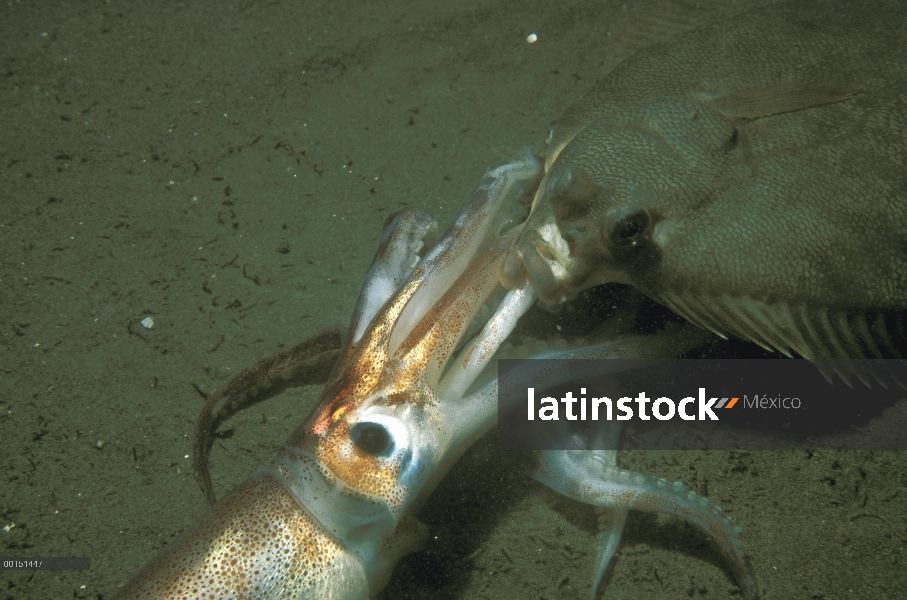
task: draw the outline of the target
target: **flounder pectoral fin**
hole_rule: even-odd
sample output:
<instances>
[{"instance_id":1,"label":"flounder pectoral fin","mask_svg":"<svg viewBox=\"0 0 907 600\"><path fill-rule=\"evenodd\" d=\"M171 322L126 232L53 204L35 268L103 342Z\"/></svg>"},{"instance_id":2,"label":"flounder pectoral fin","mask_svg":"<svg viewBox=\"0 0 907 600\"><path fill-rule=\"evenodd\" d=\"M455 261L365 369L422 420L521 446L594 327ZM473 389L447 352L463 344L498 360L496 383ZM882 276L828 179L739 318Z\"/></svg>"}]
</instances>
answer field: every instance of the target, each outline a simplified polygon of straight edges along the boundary
<instances>
[{"instance_id":1,"label":"flounder pectoral fin","mask_svg":"<svg viewBox=\"0 0 907 600\"><path fill-rule=\"evenodd\" d=\"M724 117L743 119L756 119L843 101L865 91L857 86L836 84L779 83L770 85L740 89L714 99L712 104Z\"/></svg>"}]
</instances>

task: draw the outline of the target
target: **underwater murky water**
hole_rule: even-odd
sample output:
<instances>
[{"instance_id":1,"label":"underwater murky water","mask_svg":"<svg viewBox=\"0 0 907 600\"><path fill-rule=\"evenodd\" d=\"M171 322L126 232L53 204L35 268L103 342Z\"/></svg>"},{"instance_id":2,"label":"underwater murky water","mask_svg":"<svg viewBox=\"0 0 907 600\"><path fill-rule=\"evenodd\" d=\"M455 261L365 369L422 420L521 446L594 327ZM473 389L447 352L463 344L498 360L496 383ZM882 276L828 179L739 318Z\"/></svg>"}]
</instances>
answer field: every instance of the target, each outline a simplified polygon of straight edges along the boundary
<instances>
[{"instance_id":1,"label":"underwater murky water","mask_svg":"<svg viewBox=\"0 0 907 600\"><path fill-rule=\"evenodd\" d=\"M504 163L528 145L541 154L551 124L571 101L650 35L729 15L743 4L682 2L528 2L514 3L237 3L223 4L12 3L0 8L0 152L0 461L0 553L4 556L89 556L88 572L2 572L2 598L106 598L205 510L188 458L193 421L208 393L245 366L350 311L385 217L405 203L417 205L444 224L456 211L487 168ZM746 549L765 598L894 598L907 587L907 453L896 452L628 452L620 458L623 467L680 481L721 506L743 527ZM403 560L382 598L572 598L589 593L597 527L595 512L548 490L528 477L529 455L497 452L495 438L486 437L452 470L421 514L433 534L428 549ZM707 539L673 519L633 514L602 595L609 598L726 598L737 587ZM318 389L294 389L233 419L211 455L215 485L221 495L272 458L288 433L312 408Z\"/></svg>"}]
</instances>

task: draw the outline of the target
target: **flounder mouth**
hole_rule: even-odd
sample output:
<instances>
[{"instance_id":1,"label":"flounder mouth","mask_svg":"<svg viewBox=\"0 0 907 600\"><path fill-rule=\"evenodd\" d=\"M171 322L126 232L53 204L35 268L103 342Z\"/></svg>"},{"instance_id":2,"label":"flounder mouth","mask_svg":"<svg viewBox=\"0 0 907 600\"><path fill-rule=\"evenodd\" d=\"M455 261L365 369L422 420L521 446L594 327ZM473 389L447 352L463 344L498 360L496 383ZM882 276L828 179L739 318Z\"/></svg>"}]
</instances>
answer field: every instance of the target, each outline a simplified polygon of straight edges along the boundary
<instances>
[{"instance_id":1,"label":"flounder mouth","mask_svg":"<svg viewBox=\"0 0 907 600\"><path fill-rule=\"evenodd\" d=\"M586 289L608 283L630 284L631 280L620 261L609 255L602 244L595 242L600 248L588 253L577 252L577 246L584 243L564 234L551 208L545 203L540 203L533 212L520 235L508 252L502 272L502 283L508 287L525 277L530 282L541 303L549 309L554 309L575 298Z\"/></svg>"},{"instance_id":2,"label":"flounder mouth","mask_svg":"<svg viewBox=\"0 0 907 600\"><path fill-rule=\"evenodd\" d=\"M502 277L505 286L512 286L524 276L530 281L542 304L554 307L574 298L583 290L606 283L631 283L631 273L648 271L660 258L654 235L662 219L653 211L652 193L639 185L616 182L607 189L595 182L583 168L569 163L565 168L547 172L536 192L531 212L518 238L509 251ZM617 203L615 198L625 198Z\"/></svg>"},{"instance_id":3,"label":"flounder mouth","mask_svg":"<svg viewBox=\"0 0 907 600\"><path fill-rule=\"evenodd\" d=\"M561 304L567 300L568 296L565 291L571 279L570 274L575 263L567 243L554 222L547 221L525 232L509 251L503 268L502 279L505 285L510 286L524 277L528 278L540 300L549 305Z\"/></svg>"}]
</instances>

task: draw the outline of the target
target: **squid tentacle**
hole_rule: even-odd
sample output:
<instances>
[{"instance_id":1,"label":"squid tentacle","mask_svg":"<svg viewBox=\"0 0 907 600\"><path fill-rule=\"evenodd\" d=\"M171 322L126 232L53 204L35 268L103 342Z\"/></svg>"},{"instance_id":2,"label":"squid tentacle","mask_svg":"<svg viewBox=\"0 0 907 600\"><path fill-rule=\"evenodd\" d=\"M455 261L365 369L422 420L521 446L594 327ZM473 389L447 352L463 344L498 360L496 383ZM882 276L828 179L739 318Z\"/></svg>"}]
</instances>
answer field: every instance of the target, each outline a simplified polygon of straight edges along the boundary
<instances>
[{"instance_id":1,"label":"squid tentacle","mask_svg":"<svg viewBox=\"0 0 907 600\"><path fill-rule=\"evenodd\" d=\"M208 505L213 505L216 499L210 474L209 457L217 429L221 424L240 411L273 397L288 387L325 383L340 351L347 327L342 321L324 327L290 348L268 356L240 372L209 397L199 414L194 427L192 460L195 477L201 488Z\"/></svg>"},{"instance_id":2,"label":"squid tentacle","mask_svg":"<svg viewBox=\"0 0 907 600\"><path fill-rule=\"evenodd\" d=\"M652 477L617 467L614 451L543 451L535 478L555 491L586 504L621 510L631 509L654 513L666 513L680 518L702 530L717 544L740 586L743 597L752 600L758 597L757 587L749 565L742 549L741 529L733 524L720 509L705 498L688 489L680 482L669 484L666 479ZM613 550L607 555L613 536L606 536L605 543L608 547L600 547L597 577L603 574L608 564L601 564L603 560L610 560Z\"/></svg>"}]
</instances>

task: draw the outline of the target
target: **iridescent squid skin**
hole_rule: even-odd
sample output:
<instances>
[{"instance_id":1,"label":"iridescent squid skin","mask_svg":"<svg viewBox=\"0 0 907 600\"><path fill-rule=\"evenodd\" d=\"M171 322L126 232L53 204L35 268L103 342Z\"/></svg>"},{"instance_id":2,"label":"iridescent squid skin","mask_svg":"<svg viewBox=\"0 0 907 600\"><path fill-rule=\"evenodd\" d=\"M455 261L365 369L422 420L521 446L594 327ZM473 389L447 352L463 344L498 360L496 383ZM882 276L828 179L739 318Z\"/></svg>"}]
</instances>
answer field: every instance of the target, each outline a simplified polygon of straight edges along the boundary
<instances>
[{"instance_id":1,"label":"iridescent squid skin","mask_svg":"<svg viewBox=\"0 0 907 600\"><path fill-rule=\"evenodd\" d=\"M496 380L485 373L496 350L536 298L527 284L505 292L499 282L506 249L519 228L501 231L525 210L518 201L537 186L542 167L532 155L488 173L448 232L422 257L422 238L435 224L416 209L404 209L389 219L377 254L365 281L339 357L315 411L285 442L274 465L260 470L225 497L117 593L118 598L368 598L382 589L400 557L421 547L428 533L412 516L449 467L476 437L493 425L497 415ZM492 317L481 320L481 331L461 347L461 339L496 290Z\"/></svg>"},{"instance_id":2,"label":"iridescent squid skin","mask_svg":"<svg viewBox=\"0 0 907 600\"><path fill-rule=\"evenodd\" d=\"M315 410L281 448L273 466L261 469L226 496L120 590L116 598L370 598L382 590L401 556L423 547L428 531L414 516L452 464L480 436L494 426L498 412L496 366L498 351L537 297L526 279L507 290L501 281L507 251L524 227L522 201L537 189L542 165L531 155L488 174L448 232L421 257L422 238L434 224L415 209L404 209L389 219L332 372ZM611 519L601 534L592 595L617 548L629 509L672 514L698 527L713 539L731 568L745 599L757 598L757 586L743 553L739 532L715 506L682 486L619 468L615 449L542 452L535 478L556 491L609 512ZM577 347L537 345L534 355L540 358L655 358L675 356L702 341L702 335L681 326L658 334L582 340ZM211 424L245 385L262 386L272 366L288 361L292 352L264 360L225 386L231 393L214 395L198 422ZM555 374L531 367L520 380L528 385L552 385L583 374L560 368ZM316 346L330 346L331 334L315 334Z\"/></svg>"},{"instance_id":3,"label":"iridescent squid skin","mask_svg":"<svg viewBox=\"0 0 907 600\"><path fill-rule=\"evenodd\" d=\"M588 340L578 348L543 349L543 358L673 357L707 331L737 336L768 348L813 359L898 356L907 305L907 148L907 106L889 81L907 78L907 7L888 0L865 12L858 1L804 1L775 4L647 49L626 60L558 121L543 166L531 156L489 172L442 240L422 254L422 240L433 224L425 215L408 208L390 218L318 407L280 449L276 462L247 479L119 591L117 598L368 598L382 590L400 557L421 547L427 531L414 517L442 476L475 439L495 424L497 405L493 358L535 299L554 306L595 285L629 284L697 325L650 337ZM758 597L758 586L743 553L738 531L716 506L681 485L618 468L616 449L542 452L536 478L563 494L611 512L610 526L601 534L593 591L614 555L629 509L673 514L702 529L721 551L746 600ZM231 410L227 396L214 398L207 414L213 420ZM528 219L521 218L525 196L535 196Z\"/></svg>"}]
</instances>

